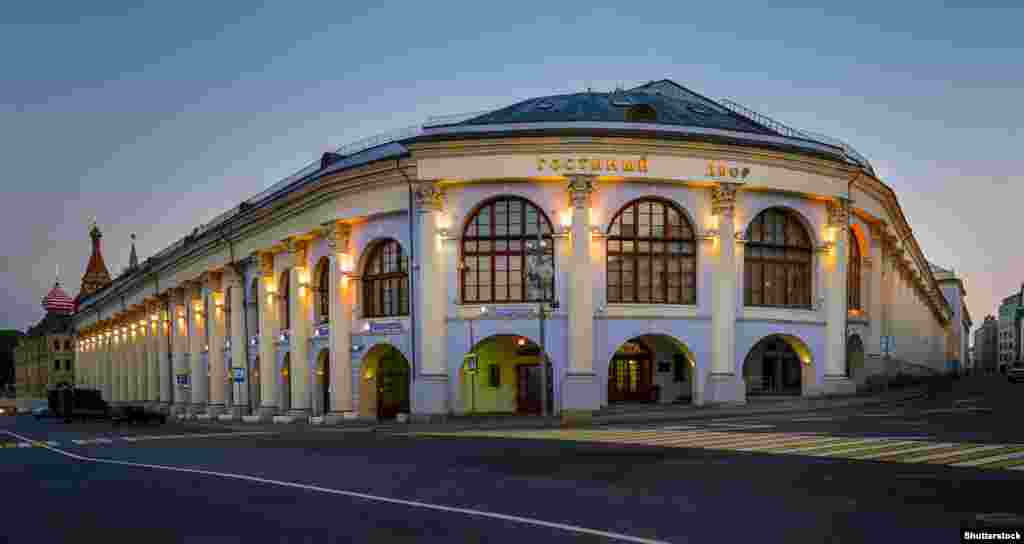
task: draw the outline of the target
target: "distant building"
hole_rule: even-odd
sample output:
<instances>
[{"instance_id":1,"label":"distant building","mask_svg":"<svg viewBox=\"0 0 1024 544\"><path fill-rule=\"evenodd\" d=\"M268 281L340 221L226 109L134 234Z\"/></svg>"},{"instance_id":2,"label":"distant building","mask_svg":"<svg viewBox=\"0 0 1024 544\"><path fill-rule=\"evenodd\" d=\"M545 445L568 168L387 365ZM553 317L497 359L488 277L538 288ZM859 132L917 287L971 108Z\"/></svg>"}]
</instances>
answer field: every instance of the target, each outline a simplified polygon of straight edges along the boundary
<instances>
[{"instance_id":1,"label":"distant building","mask_svg":"<svg viewBox=\"0 0 1024 544\"><path fill-rule=\"evenodd\" d=\"M998 367L1001 371L1006 365L1020 359L1021 333L1021 321L1023 308L1022 301L1022 295L1024 295L1024 284L1021 290L1003 299L999 307L998 330Z\"/></svg>"},{"instance_id":2,"label":"distant building","mask_svg":"<svg viewBox=\"0 0 1024 544\"><path fill-rule=\"evenodd\" d=\"M975 367L979 372L988 373L992 373L996 371L998 367L998 357L999 353L998 342L998 322L994 316L988 314L985 318L982 324L974 333L974 341Z\"/></svg>"},{"instance_id":3,"label":"distant building","mask_svg":"<svg viewBox=\"0 0 1024 544\"><path fill-rule=\"evenodd\" d=\"M63 382L74 383L74 343L71 318L74 307L73 300L62 290L58 281L43 300L42 304L47 313L38 324L28 329L15 348L15 369L16 393L18 397L45 397L47 387Z\"/></svg>"},{"instance_id":4,"label":"distant building","mask_svg":"<svg viewBox=\"0 0 1024 544\"><path fill-rule=\"evenodd\" d=\"M952 314L950 329L947 339L947 353L951 370L958 370L968 367L968 351L972 321L965 301L966 293L962 279L957 276L955 271L942 268L930 262L930 264L935 278L945 299L951 308Z\"/></svg>"},{"instance_id":5,"label":"distant building","mask_svg":"<svg viewBox=\"0 0 1024 544\"><path fill-rule=\"evenodd\" d=\"M43 300L42 305L46 313L40 322L29 328L14 349L16 395L20 398L45 397L47 388L60 383L76 384L75 366L76 336L71 317L77 309L80 298L101 289L111 282L111 278L103 259L100 244L102 235L95 223L90 230L93 250L83 278L79 294L73 299L62 289L58 280Z\"/></svg>"}]
</instances>

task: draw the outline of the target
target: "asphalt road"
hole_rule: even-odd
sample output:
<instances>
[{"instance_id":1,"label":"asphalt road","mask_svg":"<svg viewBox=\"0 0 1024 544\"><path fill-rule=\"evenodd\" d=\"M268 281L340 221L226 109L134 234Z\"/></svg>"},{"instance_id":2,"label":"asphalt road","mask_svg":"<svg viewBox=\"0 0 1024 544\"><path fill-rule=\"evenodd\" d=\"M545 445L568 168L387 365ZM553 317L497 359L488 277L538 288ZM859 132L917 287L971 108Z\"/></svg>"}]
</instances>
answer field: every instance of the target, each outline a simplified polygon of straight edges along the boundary
<instances>
[{"instance_id":1,"label":"asphalt road","mask_svg":"<svg viewBox=\"0 0 1024 544\"><path fill-rule=\"evenodd\" d=\"M935 398L898 406L686 422L687 431L670 430L667 422L646 427L642 436L661 438L666 444L652 445L626 439L614 442L583 441L617 429L554 431L550 439L477 437L466 433L436 437L355 431L291 430L265 434L226 433L184 424L113 428L108 425L38 422L23 416L0 419L0 480L7 495L0 535L17 542L63 542L83 539L155 542L613 542L625 541L700 542L959 542L959 528L986 513L1024 514L1018 495L1024 486L1024 471L728 450L728 444L792 433L864 438L891 431L947 442L987 439L993 445L1024 444L1014 401L1024 390L997 380L965 380ZM724 439L677 443L674 432L729 433ZM16 435L37 442L20 448Z\"/></svg>"}]
</instances>

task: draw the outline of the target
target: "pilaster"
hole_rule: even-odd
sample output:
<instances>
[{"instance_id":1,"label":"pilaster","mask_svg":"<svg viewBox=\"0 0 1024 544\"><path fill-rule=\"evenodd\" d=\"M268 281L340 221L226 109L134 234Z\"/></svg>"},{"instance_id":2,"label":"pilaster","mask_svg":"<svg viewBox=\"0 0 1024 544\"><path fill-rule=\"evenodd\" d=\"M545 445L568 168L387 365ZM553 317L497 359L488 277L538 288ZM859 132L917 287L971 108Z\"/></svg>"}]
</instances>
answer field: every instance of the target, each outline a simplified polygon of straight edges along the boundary
<instances>
[{"instance_id":1,"label":"pilaster","mask_svg":"<svg viewBox=\"0 0 1024 544\"><path fill-rule=\"evenodd\" d=\"M227 370L225 364L225 296L222 279L222 273L218 271L207 273L206 288L208 300L206 318L209 329L207 350L209 382L210 386L207 412L211 417L215 418L225 410L227 381Z\"/></svg>"},{"instance_id":2,"label":"pilaster","mask_svg":"<svg viewBox=\"0 0 1024 544\"><path fill-rule=\"evenodd\" d=\"M428 419L444 416L449 413L446 331L445 311L447 298L445 269L446 265L442 256L443 247L438 225L443 208L443 193L438 181L420 181L414 190L416 235L414 259L410 276L415 278L414 290L416 319L416 361L418 368L412 369L414 394L411 400L411 409L417 419Z\"/></svg>"},{"instance_id":3,"label":"pilaster","mask_svg":"<svg viewBox=\"0 0 1024 544\"><path fill-rule=\"evenodd\" d=\"M203 359L206 338L205 334L206 320L202 285L199 281L188 283L185 296L186 316L188 324L188 339L190 386L191 393L190 406L190 412L193 416L199 413L205 413L208 401L209 385L209 376Z\"/></svg>"},{"instance_id":4,"label":"pilaster","mask_svg":"<svg viewBox=\"0 0 1024 544\"><path fill-rule=\"evenodd\" d=\"M169 301L167 295L161 295L154 309L154 314L157 319L154 325L154 337L155 347L154 351L157 359L157 373L159 377L158 390L158 400L166 411L173 402L173 364L169 347L172 323L168 305Z\"/></svg>"},{"instance_id":5,"label":"pilaster","mask_svg":"<svg viewBox=\"0 0 1024 544\"><path fill-rule=\"evenodd\" d=\"M567 189L571 207L572 223L570 229L571 254L569 259L570 267L567 272L569 297L568 312L569 339L567 373L562 390L562 417L567 420L584 417L600 407L601 394L594 368L594 348L593 325L594 313L590 213L594 176L570 176Z\"/></svg>"},{"instance_id":6,"label":"pilaster","mask_svg":"<svg viewBox=\"0 0 1024 544\"><path fill-rule=\"evenodd\" d=\"M351 327L353 291L356 284L348 279L347 274L352 272L354 257L350 251L351 229L349 225L339 222L324 224L328 242L330 263L329 286L330 309L329 307L330 383L333 390L331 396L332 405L326 412L345 417L354 417L352 392Z\"/></svg>"},{"instance_id":7,"label":"pilaster","mask_svg":"<svg viewBox=\"0 0 1024 544\"><path fill-rule=\"evenodd\" d=\"M704 391L704 398L697 403L733 403L746 401L745 389L742 378L736 374L735 333L737 298L736 248L735 205L739 184L723 182L716 185L712 190L712 212L717 222L717 238L714 242L716 259L714 265L715 271L712 278L712 354L711 369Z\"/></svg>"},{"instance_id":8,"label":"pilaster","mask_svg":"<svg viewBox=\"0 0 1024 544\"><path fill-rule=\"evenodd\" d=\"M241 383L235 383L232 375L226 378L231 381L231 386L234 392L233 397L232 416L239 417L247 413L249 402L249 383L252 378L248 369L247 339L245 333L244 313L245 305L244 288L244 277L239 274L237 270L229 267L225 271L224 280L227 302L226 306L230 308L228 318L231 324L230 345L230 357L232 372L242 372L245 381Z\"/></svg>"},{"instance_id":9,"label":"pilaster","mask_svg":"<svg viewBox=\"0 0 1024 544\"><path fill-rule=\"evenodd\" d=\"M869 243L870 255L869 261L870 265L866 267L868 279L868 290L867 311L870 322L868 343L866 351L869 356L881 356L881 345L883 317L882 302L883 276L882 272L883 266L883 234L881 226L872 223Z\"/></svg>"},{"instance_id":10,"label":"pilaster","mask_svg":"<svg viewBox=\"0 0 1024 544\"><path fill-rule=\"evenodd\" d=\"M291 326L289 347L290 351L291 397L290 415L300 418L308 417L311 413L311 375L308 357L309 349L310 323L309 317L310 273L308 269L306 252L307 246L306 242L290 238L287 243L291 262L289 282L289 296L290 300L289 317Z\"/></svg>"},{"instance_id":11,"label":"pilaster","mask_svg":"<svg viewBox=\"0 0 1024 544\"><path fill-rule=\"evenodd\" d=\"M260 398L261 403L259 416L263 420L269 420L278 410L277 387L278 376L275 371L276 367L276 345L275 340L278 333L277 313L280 300L275 283L274 270L274 253L265 252L258 255L260 268L260 278L258 283L259 331Z\"/></svg>"},{"instance_id":12,"label":"pilaster","mask_svg":"<svg viewBox=\"0 0 1024 544\"><path fill-rule=\"evenodd\" d=\"M830 250L825 257L825 290L824 294L826 316L824 362L824 378L820 390L823 394L849 393L855 391L855 385L849 378L846 366L846 351L848 310L847 287L847 271L849 224L849 199L839 198L826 203L828 215L828 226L832 237Z\"/></svg>"},{"instance_id":13,"label":"pilaster","mask_svg":"<svg viewBox=\"0 0 1024 544\"><path fill-rule=\"evenodd\" d=\"M179 382L179 376L191 376L190 367L190 361L191 357L188 330L189 319L188 314L190 309L187 303L186 289L182 286L171 290L169 306L171 325L172 343L173 395L174 413L182 413L191 402L191 386Z\"/></svg>"}]
</instances>

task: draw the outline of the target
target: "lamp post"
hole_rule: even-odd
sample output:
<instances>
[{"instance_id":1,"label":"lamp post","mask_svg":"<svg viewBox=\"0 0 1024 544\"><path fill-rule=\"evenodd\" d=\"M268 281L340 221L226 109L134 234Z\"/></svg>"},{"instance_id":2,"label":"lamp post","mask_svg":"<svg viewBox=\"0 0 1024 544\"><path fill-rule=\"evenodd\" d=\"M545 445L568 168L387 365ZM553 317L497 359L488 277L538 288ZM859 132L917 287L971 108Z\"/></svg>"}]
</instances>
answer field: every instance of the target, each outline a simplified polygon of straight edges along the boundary
<instances>
[{"instance_id":1,"label":"lamp post","mask_svg":"<svg viewBox=\"0 0 1024 544\"><path fill-rule=\"evenodd\" d=\"M554 278L553 255L547 255L547 243L538 231L536 240L527 241L527 279L529 283L530 297L538 301L540 351L541 355L541 415L546 417L548 413L548 393L547 378L548 362L545 343L546 316L547 310L545 299L548 288L552 287ZM552 309L559 307L557 301L553 300L550 305Z\"/></svg>"}]
</instances>

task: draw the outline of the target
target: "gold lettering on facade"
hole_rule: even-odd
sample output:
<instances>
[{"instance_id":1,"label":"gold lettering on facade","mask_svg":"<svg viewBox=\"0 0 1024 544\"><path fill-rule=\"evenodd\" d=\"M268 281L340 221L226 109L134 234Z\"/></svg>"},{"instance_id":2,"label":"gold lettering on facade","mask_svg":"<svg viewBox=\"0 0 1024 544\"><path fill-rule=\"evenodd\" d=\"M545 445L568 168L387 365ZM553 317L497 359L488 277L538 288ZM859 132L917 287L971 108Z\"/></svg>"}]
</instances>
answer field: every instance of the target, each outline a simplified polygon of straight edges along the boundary
<instances>
[{"instance_id":1,"label":"gold lettering on facade","mask_svg":"<svg viewBox=\"0 0 1024 544\"><path fill-rule=\"evenodd\" d=\"M747 178L751 172L750 167L739 167L731 166L719 161L709 161L707 165L707 175L711 177L743 179Z\"/></svg>"},{"instance_id":2,"label":"gold lettering on facade","mask_svg":"<svg viewBox=\"0 0 1024 544\"><path fill-rule=\"evenodd\" d=\"M576 158L546 158L538 157L536 162L538 172L588 172L593 173L610 172L632 172L647 173L649 169L649 160L645 157L634 159L620 159L616 158L610 159L588 158L584 157Z\"/></svg>"}]
</instances>

